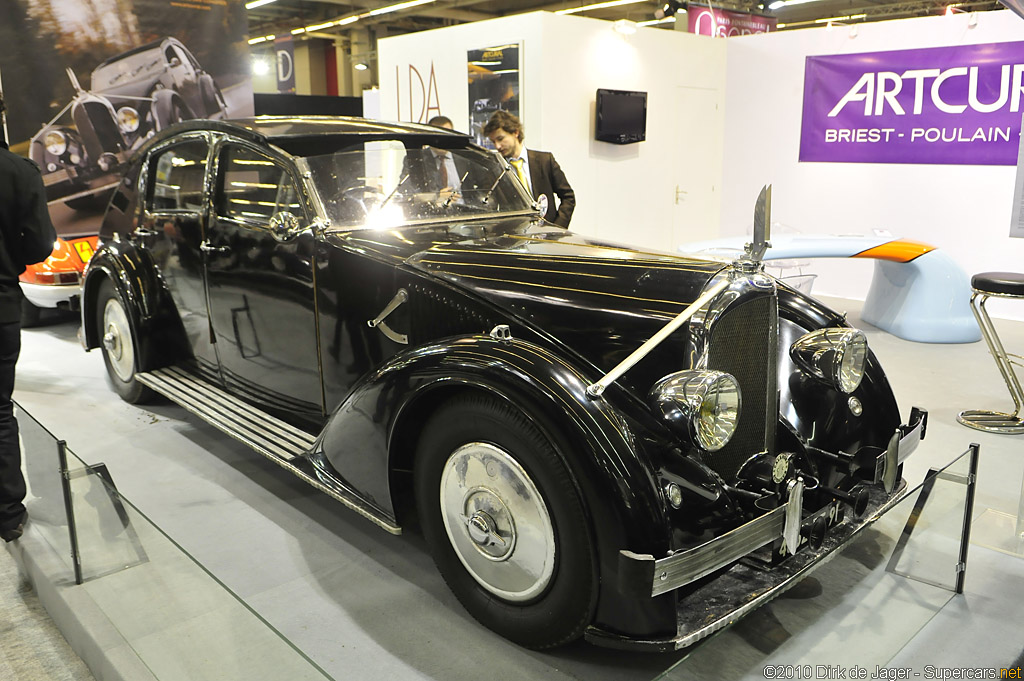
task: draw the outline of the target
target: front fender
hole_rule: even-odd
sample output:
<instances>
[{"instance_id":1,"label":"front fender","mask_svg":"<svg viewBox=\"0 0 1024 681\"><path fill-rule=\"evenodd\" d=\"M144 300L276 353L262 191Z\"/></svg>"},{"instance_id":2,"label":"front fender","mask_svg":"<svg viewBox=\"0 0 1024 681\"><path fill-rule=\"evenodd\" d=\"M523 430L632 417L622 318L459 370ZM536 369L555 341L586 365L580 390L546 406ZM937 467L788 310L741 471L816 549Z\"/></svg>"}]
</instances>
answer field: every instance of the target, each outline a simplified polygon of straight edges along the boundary
<instances>
[{"instance_id":1,"label":"front fender","mask_svg":"<svg viewBox=\"0 0 1024 681\"><path fill-rule=\"evenodd\" d=\"M331 417L316 446L345 484L361 492L372 503L394 515L396 506L393 470L411 470L419 429L439 403L458 390L483 390L496 395L521 409L551 440L573 478L590 519L602 576L597 619L618 630L647 635L675 628L675 614L669 599L654 599L641 603L617 592L618 552L625 547L644 547L643 552L663 556L669 548L670 525L654 471L634 423L604 397L590 399L584 389L593 380L542 346L518 339L498 340L485 335L448 339L398 355L366 378L349 396Z\"/></svg>"},{"instance_id":2,"label":"front fender","mask_svg":"<svg viewBox=\"0 0 1024 681\"><path fill-rule=\"evenodd\" d=\"M99 347L102 341L102 333L99 327L98 294L101 283L108 279L120 295L140 347L140 366L151 368L172 363L182 357L180 341L182 332L172 323L176 316L169 313L165 289L150 255L129 241L119 239L106 242L91 258L83 274L81 304L83 345L87 350ZM153 338L160 344L159 349L150 342ZM157 356L161 358L158 363L152 362Z\"/></svg>"}]
</instances>

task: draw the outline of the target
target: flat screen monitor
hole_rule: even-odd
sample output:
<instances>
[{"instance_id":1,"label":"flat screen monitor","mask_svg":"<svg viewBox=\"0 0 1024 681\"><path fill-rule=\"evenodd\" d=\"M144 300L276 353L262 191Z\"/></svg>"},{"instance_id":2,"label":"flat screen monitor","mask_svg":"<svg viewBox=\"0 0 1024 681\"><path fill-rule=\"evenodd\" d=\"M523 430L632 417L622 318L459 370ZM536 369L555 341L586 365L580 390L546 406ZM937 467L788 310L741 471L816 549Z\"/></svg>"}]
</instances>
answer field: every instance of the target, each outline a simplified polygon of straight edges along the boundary
<instances>
[{"instance_id":1,"label":"flat screen monitor","mask_svg":"<svg viewBox=\"0 0 1024 681\"><path fill-rule=\"evenodd\" d=\"M595 138L598 140L618 144L625 144L645 141L646 128L647 93L643 92L602 89L598 89L596 97L596 115Z\"/></svg>"}]
</instances>

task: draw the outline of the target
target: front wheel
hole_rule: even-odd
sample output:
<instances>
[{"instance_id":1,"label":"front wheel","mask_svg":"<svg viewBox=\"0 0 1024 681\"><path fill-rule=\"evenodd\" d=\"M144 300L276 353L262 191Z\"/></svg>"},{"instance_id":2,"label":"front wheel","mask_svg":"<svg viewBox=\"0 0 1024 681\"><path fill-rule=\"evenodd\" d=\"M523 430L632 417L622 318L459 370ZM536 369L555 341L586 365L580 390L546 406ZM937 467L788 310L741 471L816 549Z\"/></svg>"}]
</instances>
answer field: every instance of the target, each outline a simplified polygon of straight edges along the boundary
<instances>
[{"instance_id":1,"label":"front wheel","mask_svg":"<svg viewBox=\"0 0 1024 681\"><path fill-rule=\"evenodd\" d=\"M155 393L136 379L140 361L137 339L134 335L125 307L110 281L103 281L98 293L96 310L98 328L100 332L103 358L112 385L121 398L130 403L139 404L149 402L155 397Z\"/></svg>"},{"instance_id":2,"label":"front wheel","mask_svg":"<svg viewBox=\"0 0 1024 681\"><path fill-rule=\"evenodd\" d=\"M415 468L416 502L424 534L441 575L466 609L481 623L510 640L530 648L543 649L565 644L579 637L591 620L596 602L597 570L590 530L579 495L566 468L550 441L525 415L495 397L475 395L455 399L440 407L420 435Z\"/></svg>"}]
</instances>

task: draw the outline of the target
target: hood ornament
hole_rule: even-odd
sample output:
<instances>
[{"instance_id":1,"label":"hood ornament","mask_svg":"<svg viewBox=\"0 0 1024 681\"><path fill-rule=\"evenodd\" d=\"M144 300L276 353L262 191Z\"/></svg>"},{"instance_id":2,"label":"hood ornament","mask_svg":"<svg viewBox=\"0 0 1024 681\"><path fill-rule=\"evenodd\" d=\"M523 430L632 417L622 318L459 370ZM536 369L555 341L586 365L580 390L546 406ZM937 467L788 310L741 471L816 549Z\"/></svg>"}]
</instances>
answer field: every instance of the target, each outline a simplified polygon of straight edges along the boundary
<instances>
[{"instance_id":1,"label":"hood ornament","mask_svg":"<svg viewBox=\"0 0 1024 681\"><path fill-rule=\"evenodd\" d=\"M752 241L745 244L743 255L736 261L736 265L743 271L754 271L761 268L761 262L766 251L771 247L770 238L771 210L771 185L766 185L762 188L755 204L753 224Z\"/></svg>"}]
</instances>

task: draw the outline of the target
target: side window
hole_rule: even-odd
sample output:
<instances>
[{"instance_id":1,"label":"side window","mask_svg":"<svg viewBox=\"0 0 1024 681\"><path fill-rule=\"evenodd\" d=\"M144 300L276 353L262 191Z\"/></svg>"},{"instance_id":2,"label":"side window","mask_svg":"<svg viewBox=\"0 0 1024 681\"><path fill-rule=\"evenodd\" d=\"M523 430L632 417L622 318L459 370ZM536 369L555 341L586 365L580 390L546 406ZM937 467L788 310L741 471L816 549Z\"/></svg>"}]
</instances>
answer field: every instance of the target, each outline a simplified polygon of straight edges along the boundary
<instances>
[{"instance_id":1,"label":"side window","mask_svg":"<svg viewBox=\"0 0 1024 681\"><path fill-rule=\"evenodd\" d=\"M272 158L247 147L228 144L221 151L219 167L221 176L218 185L219 189L216 205L217 216L269 226L270 218L277 212L289 212L303 221L304 214L298 192L287 170Z\"/></svg>"},{"instance_id":2,"label":"side window","mask_svg":"<svg viewBox=\"0 0 1024 681\"><path fill-rule=\"evenodd\" d=\"M172 46L167 46L164 51L166 61L169 65L173 59L178 56L176 52Z\"/></svg>"},{"instance_id":3,"label":"side window","mask_svg":"<svg viewBox=\"0 0 1024 681\"><path fill-rule=\"evenodd\" d=\"M149 163L149 178L146 203L148 211L155 212L181 210L196 211L202 209L204 180L206 171L207 143L203 140L195 140L173 146L158 152L151 157Z\"/></svg>"}]
</instances>

